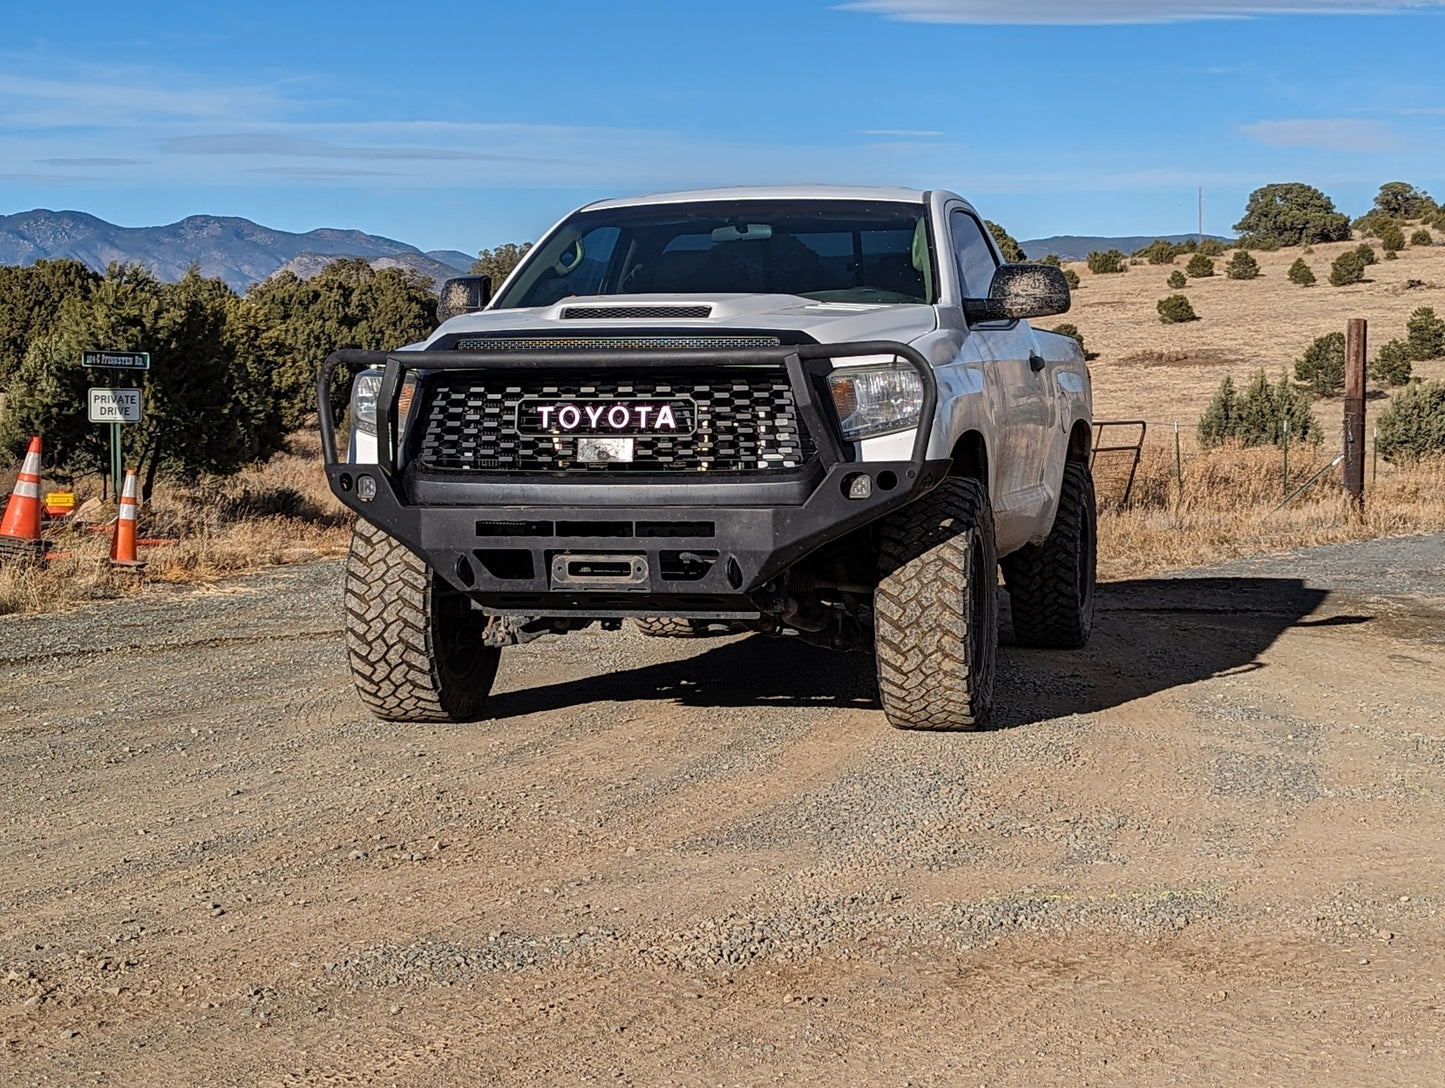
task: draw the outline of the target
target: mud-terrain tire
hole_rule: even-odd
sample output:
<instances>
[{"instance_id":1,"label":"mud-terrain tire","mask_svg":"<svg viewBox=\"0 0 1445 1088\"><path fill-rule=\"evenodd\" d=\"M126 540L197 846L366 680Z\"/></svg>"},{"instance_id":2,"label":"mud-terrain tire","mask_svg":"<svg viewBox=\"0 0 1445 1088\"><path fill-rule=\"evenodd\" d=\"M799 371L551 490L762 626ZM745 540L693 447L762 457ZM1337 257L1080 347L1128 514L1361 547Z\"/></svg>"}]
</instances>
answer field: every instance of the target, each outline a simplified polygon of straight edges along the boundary
<instances>
[{"instance_id":1,"label":"mud-terrain tire","mask_svg":"<svg viewBox=\"0 0 1445 1088\"><path fill-rule=\"evenodd\" d=\"M634 621L640 632L651 637L686 638L714 638L739 633L747 629L742 623L681 617L638 617Z\"/></svg>"},{"instance_id":2,"label":"mud-terrain tire","mask_svg":"<svg viewBox=\"0 0 1445 1088\"><path fill-rule=\"evenodd\" d=\"M634 620L640 632L646 636L666 638L690 638L703 637L706 633L706 628L697 622L684 617L640 617Z\"/></svg>"},{"instance_id":3,"label":"mud-terrain tire","mask_svg":"<svg viewBox=\"0 0 1445 1088\"><path fill-rule=\"evenodd\" d=\"M345 639L354 682L361 699L379 719L396 722L452 722L477 720L496 675L501 649L482 644L488 619L412 552L368 522L357 521L347 562L345 593L346 622Z\"/></svg>"},{"instance_id":4,"label":"mud-terrain tire","mask_svg":"<svg viewBox=\"0 0 1445 1088\"><path fill-rule=\"evenodd\" d=\"M1015 639L1020 646L1059 649L1081 649L1087 642L1092 631L1096 573L1097 536L1094 486L1088 464L1069 462L1064 470L1059 507L1053 527L1042 545L1026 545L1001 560L1008 592Z\"/></svg>"},{"instance_id":5,"label":"mud-terrain tire","mask_svg":"<svg viewBox=\"0 0 1445 1088\"><path fill-rule=\"evenodd\" d=\"M983 727L991 708L997 655L997 561L993 516L985 484L975 480L950 478L923 497L883 521L880 527L879 582L874 598L875 650L880 697L890 724L899 729L968 730Z\"/></svg>"}]
</instances>

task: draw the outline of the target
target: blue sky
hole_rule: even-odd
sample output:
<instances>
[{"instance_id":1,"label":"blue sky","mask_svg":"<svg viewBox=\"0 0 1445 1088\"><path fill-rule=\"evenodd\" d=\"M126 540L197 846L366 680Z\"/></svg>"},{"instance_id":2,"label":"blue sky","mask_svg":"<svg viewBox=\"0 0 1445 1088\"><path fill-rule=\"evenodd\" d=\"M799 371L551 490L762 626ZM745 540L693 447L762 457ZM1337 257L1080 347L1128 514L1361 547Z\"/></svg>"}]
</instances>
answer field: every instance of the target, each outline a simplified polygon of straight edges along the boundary
<instances>
[{"instance_id":1,"label":"blue sky","mask_svg":"<svg viewBox=\"0 0 1445 1088\"><path fill-rule=\"evenodd\" d=\"M1204 186L1206 231L1227 234L1253 187L1293 179L1320 186L1349 214L1362 214L1382 181L1407 180L1445 199L1445 0L778 0L498 3L476 0L449 22L448 6L255 0L242 5L70 1L62 5L9 3L0 48L0 215L39 207L82 210L128 226L164 224L194 213L241 215L275 228L354 227L428 248L475 249L533 238L572 206L595 197L717 184L810 181L902 184L955 189L1020 238L1062 234L1157 234L1194 230L1197 186Z\"/></svg>"}]
</instances>

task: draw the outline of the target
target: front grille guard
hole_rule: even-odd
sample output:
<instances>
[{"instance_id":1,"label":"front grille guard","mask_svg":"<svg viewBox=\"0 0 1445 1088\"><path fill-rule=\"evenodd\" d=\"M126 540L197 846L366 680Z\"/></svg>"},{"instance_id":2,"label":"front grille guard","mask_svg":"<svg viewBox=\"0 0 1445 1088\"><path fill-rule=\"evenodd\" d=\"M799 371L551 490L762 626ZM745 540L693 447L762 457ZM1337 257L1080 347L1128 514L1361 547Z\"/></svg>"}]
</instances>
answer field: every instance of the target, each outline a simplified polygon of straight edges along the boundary
<instances>
[{"instance_id":1,"label":"front grille guard","mask_svg":"<svg viewBox=\"0 0 1445 1088\"><path fill-rule=\"evenodd\" d=\"M749 349L674 349L667 352L607 349L556 351L546 350L472 351L442 350L384 352L342 348L326 358L318 377L317 392L323 455L328 470L338 465L331 391L332 378L339 368L382 369L383 377L376 408L378 470L396 488L396 405L406 371L473 371L572 369L655 369L702 366L782 365L786 370L800 417L814 437L817 453L826 471L845 459L831 406L820 407L804 364L818 360L888 355L903 359L919 374L923 389L923 402L910 459L919 470L924 465L937 405L937 384L932 368L918 351L900 342L879 340L844 344L801 344Z\"/></svg>"}]
</instances>

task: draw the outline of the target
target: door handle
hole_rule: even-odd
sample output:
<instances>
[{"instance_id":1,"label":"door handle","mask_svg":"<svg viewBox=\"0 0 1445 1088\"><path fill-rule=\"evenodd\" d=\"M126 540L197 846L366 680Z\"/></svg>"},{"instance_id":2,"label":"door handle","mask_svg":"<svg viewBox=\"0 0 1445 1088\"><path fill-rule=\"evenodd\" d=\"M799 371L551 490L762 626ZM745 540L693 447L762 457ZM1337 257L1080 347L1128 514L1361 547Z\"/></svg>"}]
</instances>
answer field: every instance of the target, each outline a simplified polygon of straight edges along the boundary
<instances>
[{"instance_id":1,"label":"door handle","mask_svg":"<svg viewBox=\"0 0 1445 1088\"><path fill-rule=\"evenodd\" d=\"M1045 367L1046 363L1045 358L1031 351L1029 357L1029 363L1032 371L1037 373Z\"/></svg>"}]
</instances>

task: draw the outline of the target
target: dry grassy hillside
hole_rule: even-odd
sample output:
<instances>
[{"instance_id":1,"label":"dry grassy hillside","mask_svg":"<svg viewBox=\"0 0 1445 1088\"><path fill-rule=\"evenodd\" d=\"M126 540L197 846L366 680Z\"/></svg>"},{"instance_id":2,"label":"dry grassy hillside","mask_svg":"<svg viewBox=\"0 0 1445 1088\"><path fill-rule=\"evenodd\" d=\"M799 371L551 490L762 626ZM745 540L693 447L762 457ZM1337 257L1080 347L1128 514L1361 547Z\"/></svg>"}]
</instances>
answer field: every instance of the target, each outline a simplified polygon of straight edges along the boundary
<instances>
[{"instance_id":1,"label":"dry grassy hillside","mask_svg":"<svg viewBox=\"0 0 1445 1088\"><path fill-rule=\"evenodd\" d=\"M1185 268L1186 256L1171 265L1136 264L1123 274L1091 274L1082 262L1066 262L1082 279L1067 320L1077 325L1091 354L1096 418L1146 418L1152 427L1171 427L1176 420L1192 443L1195 424L1222 378L1232 374L1238 382L1263 366L1272 380L1292 364L1318 335L1344 330L1347 319L1358 316L1369 321L1369 358L1387 340L1404 337L1407 317L1418 306L1432 306L1445 317L1445 245L1405 248L1394 261L1382 259L1366 269L1367 282L1339 288L1328 285L1330 264L1339 253L1358 246L1358 241L1317 245L1305 258L1317 278L1317 285L1303 289L1287 280L1287 268L1304 252L1296 247L1272 252L1254 251L1262 276L1248 281L1228 280L1223 273L1228 256L1215 258L1216 276L1191 280L1179 292L1165 284L1170 271ZM1167 326L1159 321L1155 303L1176 292L1187 297L1201 320ZM1342 411L1338 401L1318 404L1316 410L1330 433ZM1414 364L1414 374L1426 378L1445 378L1445 360ZM1377 413L1383 402L1372 399L1368 412Z\"/></svg>"}]
</instances>

